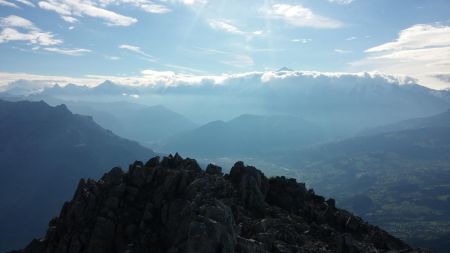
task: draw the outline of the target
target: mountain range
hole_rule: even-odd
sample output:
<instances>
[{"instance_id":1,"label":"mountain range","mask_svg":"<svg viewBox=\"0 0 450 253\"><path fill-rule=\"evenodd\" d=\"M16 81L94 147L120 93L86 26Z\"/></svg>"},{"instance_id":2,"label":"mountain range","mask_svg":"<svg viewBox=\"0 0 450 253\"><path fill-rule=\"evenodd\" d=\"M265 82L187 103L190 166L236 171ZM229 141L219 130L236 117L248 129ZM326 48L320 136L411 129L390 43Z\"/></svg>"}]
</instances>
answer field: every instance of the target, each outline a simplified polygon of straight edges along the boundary
<instances>
[{"instance_id":1,"label":"mountain range","mask_svg":"<svg viewBox=\"0 0 450 253\"><path fill-rule=\"evenodd\" d=\"M150 105L161 105L177 112L196 122L203 124L217 120L227 121L243 114L270 115L295 115L322 127L334 126L331 129L337 137L347 137L365 129L385 125L412 118L428 116L446 111L450 102L446 91L433 90L417 84L412 79L369 73L350 74L346 73L328 73L282 70L278 71L256 72L212 78L199 78L189 82L176 79L168 86L158 83L140 87L122 85L107 81L95 87L88 87L69 85L63 87L57 86L36 92L28 98L35 96L44 98L49 96L73 101L88 100L98 102L102 100L125 100Z\"/></svg>"},{"instance_id":2,"label":"mountain range","mask_svg":"<svg viewBox=\"0 0 450 253\"><path fill-rule=\"evenodd\" d=\"M126 166L130 160L140 159L156 154L152 151L135 142L124 139L101 127L93 121L91 117L73 114L63 105L52 107L43 102L9 102L0 100L0 168L1 172L0 183L0 251L4 251L23 244L27 240L42 233L48 220L57 214L58 208L72 193L81 177L98 177L108 168L115 166Z\"/></svg>"},{"instance_id":3,"label":"mountain range","mask_svg":"<svg viewBox=\"0 0 450 253\"><path fill-rule=\"evenodd\" d=\"M327 135L326 131L310 122L296 116L282 115L277 115L267 116L246 114L237 117L229 121L215 121L206 124L193 130L180 133L164 141L159 150L168 152L174 150L198 157L213 157L234 156L238 155L245 156L263 156L275 152L283 152L283 150L290 150L306 146L327 140Z\"/></svg>"},{"instance_id":4,"label":"mountain range","mask_svg":"<svg viewBox=\"0 0 450 253\"><path fill-rule=\"evenodd\" d=\"M180 114L160 105L149 106L140 104L122 101L101 103L96 102L64 101L56 100L56 103L63 102L67 104L68 108L72 111L80 114L92 116L95 121L103 127L110 130L119 135L132 140L138 141L147 146L152 146L152 144L157 143L162 140L182 132L196 128L197 124Z\"/></svg>"},{"instance_id":5,"label":"mountain range","mask_svg":"<svg viewBox=\"0 0 450 253\"><path fill-rule=\"evenodd\" d=\"M74 112L92 116L95 122L121 136L138 141L144 145L165 153L178 152L196 157L203 165L212 162L227 168L232 167L235 160L243 160L263 168L266 175L283 175L297 178L322 193L335 197L339 204L413 245L430 247L436 252L446 252L450 229L448 208L450 189L449 165L450 121L448 91L436 91L415 84L413 80L403 80L375 74L329 74L310 72L300 72L284 69L274 72L254 73L238 76L227 76L220 84L208 79L192 84L183 83L166 86L127 87L108 82L95 91L88 87L81 87L83 92L73 93L68 89L79 89L75 85L55 87L27 96L8 96L8 99L43 99L53 105L64 103ZM102 92L103 87L111 87L111 92Z\"/></svg>"}]
</instances>

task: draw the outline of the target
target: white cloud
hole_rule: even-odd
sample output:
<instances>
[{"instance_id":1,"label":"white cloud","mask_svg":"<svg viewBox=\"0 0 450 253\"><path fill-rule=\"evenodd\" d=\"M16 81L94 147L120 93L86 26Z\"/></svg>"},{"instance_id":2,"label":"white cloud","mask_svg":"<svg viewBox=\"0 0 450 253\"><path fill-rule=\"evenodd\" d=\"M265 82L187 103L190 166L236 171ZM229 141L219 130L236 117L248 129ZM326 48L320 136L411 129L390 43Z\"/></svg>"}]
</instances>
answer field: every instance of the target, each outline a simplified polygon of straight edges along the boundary
<instances>
[{"instance_id":1,"label":"white cloud","mask_svg":"<svg viewBox=\"0 0 450 253\"><path fill-rule=\"evenodd\" d=\"M274 18L283 20L288 23L295 26L302 27L325 28L333 29L338 28L343 26L343 22L330 18L321 16L314 13L310 9L306 8L301 5L279 4L273 4L270 9L266 11L268 15Z\"/></svg>"},{"instance_id":2,"label":"white cloud","mask_svg":"<svg viewBox=\"0 0 450 253\"><path fill-rule=\"evenodd\" d=\"M418 24L404 30L400 32L398 37L395 41L383 44L366 50L366 52L380 52L398 50L416 49L435 47L441 47L450 46L450 27L441 25Z\"/></svg>"},{"instance_id":3,"label":"white cloud","mask_svg":"<svg viewBox=\"0 0 450 253\"><path fill-rule=\"evenodd\" d=\"M5 17L0 19L0 26L5 27L14 27L26 29L31 30L39 30L32 22L24 18L15 15L11 15L7 17Z\"/></svg>"},{"instance_id":4,"label":"white cloud","mask_svg":"<svg viewBox=\"0 0 450 253\"><path fill-rule=\"evenodd\" d=\"M195 7L202 7L208 4L210 2L207 0L159 0L160 3L181 4L187 7L197 8ZM138 0L136 1L140 1L142 0ZM135 0L130 0L133 1Z\"/></svg>"},{"instance_id":5,"label":"white cloud","mask_svg":"<svg viewBox=\"0 0 450 253\"><path fill-rule=\"evenodd\" d=\"M242 74L230 75L226 74L220 75L198 75L178 73L170 71L159 71L148 69L141 71L140 74L132 76L91 75L87 75L80 77L60 76L40 75L25 73L0 72L0 90L4 89L10 84L20 80L25 80L30 83L39 83L40 87L48 87L52 86L56 83L63 85L70 83L74 83L86 85L90 87L94 87L105 80L109 80L116 83L133 86L152 86L159 85L166 86L189 85L199 85L206 81L207 83L220 84L230 78L238 78L248 74Z\"/></svg>"},{"instance_id":6,"label":"white cloud","mask_svg":"<svg viewBox=\"0 0 450 253\"><path fill-rule=\"evenodd\" d=\"M116 56L105 56L106 59L115 61L120 60L120 57Z\"/></svg>"},{"instance_id":7,"label":"white cloud","mask_svg":"<svg viewBox=\"0 0 450 253\"><path fill-rule=\"evenodd\" d=\"M301 39L295 38L297 39L291 39L291 42L297 42L305 44L308 43L312 41L312 39L308 38L299 38Z\"/></svg>"},{"instance_id":8,"label":"white cloud","mask_svg":"<svg viewBox=\"0 0 450 253\"><path fill-rule=\"evenodd\" d=\"M401 31L396 40L370 48L365 51L368 55L365 59L350 63L355 68L367 68L384 72L408 75L418 79L421 84L433 88L441 88L450 86L450 84L444 80L435 77L441 75L450 74L450 26L446 26L437 24L418 24Z\"/></svg>"},{"instance_id":9,"label":"white cloud","mask_svg":"<svg viewBox=\"0 0 450 253\"><path fill-rule=\"evenodd\" d=\"M242 31L238 28L238 27L234 25L229 21L225 20L213 19L209 19L208 21L208 25L212 28L216 30L219 30L224 31L228 33L242 35L246 33Z\"/></svg>"},{"instance_id":10,"label":"white cloud","mask_svg":"<svg viewBox=\"0 0 450 253\"><path fill-rule=\"evenodd\" d=\"M135 53L145 57L148 60L152 61L156 61L155 57L143 51L140 47L131 45L123 44L118 46L120 49L124 49Z\"/></svg>"},{"instance_id":11,"label":"white cloud","mask_svg":"<svg viewBox=\"0 0 450 253\"><path fill-rule=\"evenodd\" d=\"M204 5L208 3L208 1L206 0L178 0L180 3L191 6L198 5Z\"/></svg>"},{"instance_id":12,"label":"white cloud","mask_svg":"<svg viewBox=\"0 0 450 253\"><path fill-rule=\"evenodd\" d=\"M88 49L81 49L77 48L73 49L62 48L50 47L44 47L43 50L60 54L71 56L80 56L86 53L88 53L92 51Z\"/></svg>"},{"instance_id":13,"label":"white cloud","mask_svg":"<svg viewBox=\"0 0 450 253\"><path fill-rule=\"evenodd\" d=\"M14 15L7 16L9 17L0 18L0 27L4 27L3 28L0 33L0 43L4 43L12 41L23 41L27 43L33 45L30 49L34 51L41 50L71 56L79 56L92 51L88 49L76 48L72 49L55 47L55 45L63 44L63 40L55 38L55 35L52 33L43 31L32 23L30 20Z\"/></svg>"},{"instance_id":14,"label":"white cloud","mask_svg":"<svg viewBox=\"0 0 450 253\"><path fill-rule=\"evenodd\" d=\"M92 78L96 78L99 82L105 80L110 80L116 83L124 84L132 86L156 86L160 85L165 86L192 85L200 85L205 82L216 84L220 84L232 76L226 74L220 75L198 75L178 73L171 71L158 71L150 69L141 71L141 75L131 76L109 76L89 75L86 77ZM0 77L2 76L0 72Z\"/></svg>"},{"instance_id":15,"label":"white cloud","mask_svg":"<svg viewBox=\"0 0 450 253\"><path fill-rule=\"evenodd\" d=\"M414 79L407 76L401 75L390 75L378 72L355 72L351 73L347 72L330 72L308 71L268 71L264 72L256 72L260 77L261 81L264 83L270 82L276 80L292 79L299 78L304 78L306 77L316 79L321 79L325 78L335 80L341 78L346 81L342 82L342 85L349 85L347 77L352 77L364 79L381 79L385 82L394 85L399 85L416 84Z\"/></svg>"},{"instance_id":16,"label":"white cloud","mask_svg":"<svg viewBox=\"0 0 450 253\"><path fill-rule=\"evenodd\" d=\"M107 7L109 5L131 5L135 7L139 8L146 12L158 14L161 14L166 13L172 11L167 6L159 3L156 3L150 0L95 0L97 1L99 6L103 7Z\"/></svg>"},{"instance_id":17,"label":"white cloud","mask_svg":"<svg viewBox=\"0 0 450 253\"><path fill-rule=\"evenodd\" d=\"M163 5L157 4L143 4L139 6L139 7L145 11L151 13L162 14L170 12L172 10L167 7Z\"/></svg>"},{"instance_id":18,"label":"white cloud","mask_svg":"<svg viewBox=\"0 0 450 253\"><path fill-rule=\"evenodd\" d=\"M232 34L238 35L242 35L247 37L247 39L250 39L257 36L261 36L264 35L264 31L259 30L251 32L247 31L244 31L241 29L231 21L223 19L208 19L207 21L209 26L213 29L216 30L221 31Z\"/></svg>"},{"instance_id":19,"label":"white cloud","mask_svg":"<svg viewBox=\"0 0 450 253\"><path fill-rule=\"evenodd\" d=\"M18 6L14 3L9 2L5 0L0 0L0 5L14 8L21 8Z\"/></svg>"},{"instance_id":20,"label":"white cloud","mask_svg":"<svg viewBox=\"0 0 450 253\"><path fill-rule=\"evenodd\" d=\"M52 1L46 2L48 1L40 1L38 4L39 7L46 10L51 11L53 11L63 16L68 16L72 15L71 11L71 7L65 4L61 1L61 2Z\"/></svg>"},{"instance_id":21,"label":"white cloud","mask_svg":"<svg viewBox=\"0 0 450 253\"><path fill-rule=\"evenodd\" d=\"M63 16L65 15L61 16L61 18L65 21L69 23L74 23L78 22L78 19L75 18L71 16Z\"/></svg>"},{"instance_id":22,"label":"white cloud","mask_svg":"<svg viewBox=\"0 0 450 253\"><path fill-rule=\"evenodd\" d=\"M42 31L37 27L30 21L24 18L13 15L7 16L9 17L0 18L0 27L4 27L3 28L0 33L0 43L4 43L12 41L22 41L27 42L31 44L36 44L44 46L54 45L61 44L63 41L60 39L55 38L54 34L50 32L46 32ZM18 31L17 29L20 29L24 31Z\"/></svg>"},{"instance_id":23,"label":"white cloud","mask_svg":"<svg viewBox=\"0 0 450 253\"><path fill-rule=\"evenodd\" d=\"M350 4L356 0L328 0L328 2L339 4L343 5L347 5Z\"/></svg>"},{"instance_id":24,"label":"white cloud","mask_svg":"<svg viewBox=\"0 0 450 253\"><path fill-rule=\"evenodd\" d=\"M124 49L140 54L145 56L152 57L151 55L147 54L140 49L140 47L136 46L135 46L124 44L120 45L119 46L120 49Z\"/></svg>"},{"instance_id":25,"label":"white cloud","mask_svg":"<svg viewBox=\"0 0 450 253\"><path fill-rule=\"evenodd\" d=\"M36 7L35 4L34 4L31 2L27 0L14 0L22 4L26 5L30 7Z\"/></svg>"},{"instance_id":26,"label":"white cloud","mask_svg":"<svg viewBox=\"0 0 450 253\"><path fill-rule=\"evenodd\" d=\"M334 49L334 53L335 52L339 54L344 54L349 53L352 51L350 50L338 49Z\"/></svg>"},{"instance_id":27,"label":"white cloud","mask_svg":"<svg viewBox=\"0 0 450 253\"><path fill-rule=\"evenodd\" d=\"M41 88L44 87L48 87L52 86L56 83L61 84L76 83L80 83L92 86L99 83L98 79L84 78L77 78L65 76L61 76L39 75L20 72L16 73L6 72L0 72L0 88L5 88L10 84L15 82L19 80L26 80L30 82L35 82L39 83Z\"/></svg>"},{"instance_id":28,"label":"white cloud","mask_svg":"<svg viewBox=\"0 0 450 253\"><path fill-rule=\"evenodd\" d=\"M6 28L1 31L0 36L0 43L3 43L11 41L24 41L28 42L32 44L37 44L45 46L52 45L54 45L62 43L62 40L54 38L53 34L49 32L29 31L27 33L23 33L16 30L12 28Z\"/></svg>"},{"instance_id":29,"label":"white cloud","mask_svg":"<svg viewBox=\"0 0 450 253\"><path fill-rule=\"evenodd\" d=\"M55 12L59 14L65 21L72 22L74 21L76 17L88 16L105 20L108 25L115 26L129 26L137 22L136 18L125 16L109 10L99 7L95 2L87 0L74 1L72 0L48 0L44 1L40 1L38 4L40 8Z\"/></svg>"},{"instance_id":30,"label":"white cloud","mask_svg":"<svg viewBox=\"0 0 450 253\"><path fill-rule=\"evenodd\" d=\"M348 41L356 40L358 38L354 36L352 36L345 39Z\"/></svg>"}]
</instances>

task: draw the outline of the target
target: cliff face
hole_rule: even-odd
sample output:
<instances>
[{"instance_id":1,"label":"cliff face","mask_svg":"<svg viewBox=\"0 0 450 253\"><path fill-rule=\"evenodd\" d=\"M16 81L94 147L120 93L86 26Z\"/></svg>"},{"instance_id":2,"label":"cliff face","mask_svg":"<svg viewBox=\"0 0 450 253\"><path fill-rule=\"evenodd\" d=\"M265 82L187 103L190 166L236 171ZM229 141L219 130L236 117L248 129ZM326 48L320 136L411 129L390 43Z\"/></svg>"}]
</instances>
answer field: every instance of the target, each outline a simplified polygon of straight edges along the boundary
<instances>
[{"instance_id":1,"label":"cliff face","mask_svg":"<svg viewBox=\"0 0 450 253\"><path fill-rule=\"evenodd\" d=\"M33 241L23 250L17 252L32 253L57 253L174 252L360 252L422 252L412 248L378 228L370 225L346 211L336 208L332 199L326 200L293 179L287 179L283 177L266 178L262 172L253 167L246 166L238 161L227 175L223 175L220 167L209 165L206 171L202 171L195 160L182 158L178 155L163 158L161 162L158 157L150 159L146 164L136 161L125 174L120 168L114 168L98 181L88 180L81 180L72 200L63 206L60 216L51 221L46 235L43 239Z\"/></svg>"}]
</instances>

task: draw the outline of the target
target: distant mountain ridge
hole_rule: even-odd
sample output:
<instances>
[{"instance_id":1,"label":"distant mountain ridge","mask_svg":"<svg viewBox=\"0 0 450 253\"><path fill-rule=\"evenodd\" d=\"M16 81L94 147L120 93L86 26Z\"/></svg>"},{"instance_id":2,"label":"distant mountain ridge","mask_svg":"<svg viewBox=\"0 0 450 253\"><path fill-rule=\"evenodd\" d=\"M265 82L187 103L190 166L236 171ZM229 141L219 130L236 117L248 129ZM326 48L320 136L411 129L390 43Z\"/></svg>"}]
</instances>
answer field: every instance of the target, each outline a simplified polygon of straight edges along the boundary
<instances>
[{"instance_id":1,"label":"distant mountain ridge","mask_svg":"<svg viewBox=\"0 0 450 253\"><path fill-rule=\"evenodd\" d=\"M23 244L25 240L42 232L48 219L56 214L58 208L70 195L80 177L87 176L96 178L102 174L106 168L119 165L123 166L127 165L128 161L154 155L154 152L141 146L135 142L126 140L99 126L90 117L73 114L63 105L52 107L43 102L9 102L0 100L0 174L0 204L0 251L4 251Z\"/></svg>"},{"instance_id":2,"label":"distant mountain ridge","mask_svg":"<svg viewBox=\"0 0 450 253\"><path fill-rule=\"evenodd\" d=\"M254 155L268 153L302 147L326 140L327 133L314 124L296 116L288 115L276 115L268 116L245 114L226 122L222 121L214 121L201 126L193 130L180 133L164 141L161 150L166 151L175 150L186 153L190 155L205 156Z\"/></svg>"},{"instance_id":3,"label":"distant mountain ridge","mask_svg":"<svg viewBox=\"0 0 450 253\"><path fill-rule=\"evenodd\" d=\"M347 137L368 128L385 125L412 118L423 117L443 112L449 108L448 91L433 90L417 84L413 78L392 76L375 73L332 73L308 71L295 71L283 67L278 71L253 72L232 75L214 76L193 76L173 75L159 81L151 81L135 86L118 84L107 80L97 86L88 88L84 87L76 88L72 86L50 88L34 94L42 97L49 96L78 100L88 98L92 101L108 99L120 100L127 99L131 101L137 99L144 103L159 104L178 112L195 121L204 123L215 120L226 120L245 113L270 115L277 114L287 114L296 115L323 127L333 125L336 137ZM210 110L203 110L206 106Z\"/></svg>"},{"instance_id":4,"label":"distant mountain ridge","mask_svg":"<svg viewBox=\"0 0 450 253\"><path fill-rule=\"evenodd\" d=\"M111 95L134 94L139 94L138 90L132 87L124 85L117 84L109 80L105 80L105 81L93 87L89 87L84 85L79 85L70 83L64 86L59 86L61 85L55 84L54 86L45 88L39 93L43 95Z\"/></svg>"},{"instance_id":5,"label":"distant mountain ridge","mask_svg":"<svg viewBox=\"0 0 450 253\"><path fill-rule=\"evenodd\" d=\"M195 128L198 125L184 116L165 107L160 105L150 106L122 101L99 103L91 102L67 102L69 108L75 112L85 115L91 115L98 124L107 129L111 130L115 133L123 137L137 141L148 146L168 137L184 131L190 130Z\"/></svg>"},{"instance_id":6,"label":"distant mountain ridge","mask_svg":"<svg viewBox=\"0 0 450 253\"><path fill-rule=\"evenodd\" d=\"M238 75L225 76L219 79L200 77L190 81L177 80L175 76L172 84L166 85L162 82L139 86L131 86L119 85L108 81L95 87L83 89L84 96L92 98L111 97L126 99L138 99L144 102L152 101L158 98L158 102L152 104L160 104L199 122L205 122L205 117L211 120L226 120L245 113L270 115L279 114L289 114L298 116L323 127L333 125L332 129L337 137L343 137L355 134L366 128L391 124L398 121L412 118L428 116L443 112L449 108L450 100L446 98L443 91L436 91L417 84L412 79L389 76L371 73L328 73L301 71L294 71L287 68L282 68L278 71L255 72ZM64 96L71 92L52 93L50 89L46 89L39 95ZM204 106L211 110L203 110Z\"/></svg>"},{"instance_id":7,"label":"distant mountain ridge","mask_svg":"<svg viewBox=\"0 0 450 253\"><path fill-rule=\"evenodd\" d=\"M403 121L385 126L365 130L361 132L361 135L370 135L374 134L391 132L407 130L423 128L436 127L450 127L450 108L448 110L442 113L427 117L416 118Z\"/></svg>"},{"instance_id":8,"label":"distant mountain ridge","mask_svg":"<svg viewBox=\"0 0 450 253\"><path fill-rule=\"evenodd\" d=\"M88 86L78 85L71 83L68 84L64 86L60 86L59 84L55 84L54 86L45 88L42 92L43 94L50 95L82 95L88 93L90 88Z\"/></svg>"}]
</instances>

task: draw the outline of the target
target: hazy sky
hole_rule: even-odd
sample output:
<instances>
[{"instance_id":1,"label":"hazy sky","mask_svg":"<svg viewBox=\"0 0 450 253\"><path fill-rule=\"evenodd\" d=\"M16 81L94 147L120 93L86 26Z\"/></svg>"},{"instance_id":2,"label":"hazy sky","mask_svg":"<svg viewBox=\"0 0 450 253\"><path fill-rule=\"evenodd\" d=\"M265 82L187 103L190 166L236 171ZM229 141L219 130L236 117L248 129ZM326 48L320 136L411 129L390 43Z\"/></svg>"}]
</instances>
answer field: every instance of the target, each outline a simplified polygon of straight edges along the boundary
<instances>
[{"instance_id":1,"label":"hazy sky","mask_svg":"<svg viewBox=\"0 0 450 253\"><path fill-rule=\"evenodd\" d=\"M143 73L155 73L167 71L197 75L213 75L273 70L285 66L297 70L309 70L335 72L381 71L391 74L409 75L419 79L421 84L437 88L450 87L450 0L305 0L301 1L239 0L49 0L42 1L26 0L0 0L0 77L25 78L31 74L38 76L56 75L83 78L94 76L119 76L142 77Z\"/></svg>"}]
</instances>

